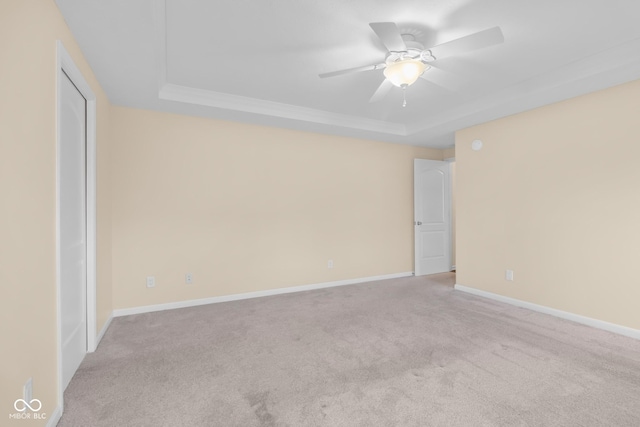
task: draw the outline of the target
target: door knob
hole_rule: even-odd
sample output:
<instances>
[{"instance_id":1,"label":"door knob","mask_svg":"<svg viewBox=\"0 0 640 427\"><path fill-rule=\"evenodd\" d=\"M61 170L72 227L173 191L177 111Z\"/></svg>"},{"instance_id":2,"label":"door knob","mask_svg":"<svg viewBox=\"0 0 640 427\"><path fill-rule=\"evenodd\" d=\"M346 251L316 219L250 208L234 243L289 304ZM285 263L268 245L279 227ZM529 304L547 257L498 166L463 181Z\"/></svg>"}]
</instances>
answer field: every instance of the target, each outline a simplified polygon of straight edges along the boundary
<instances>
[{"instance_id":1,"label":"door knob","mask_svg":"<svg viewBox=\"0 0 640 427\"><path fill-rule=\"evenodd\" d=\"M416 222L414 222L414 224L420 226L418 225L422 225L422 222L418 221Z\"/></svg>"}]
</instances>

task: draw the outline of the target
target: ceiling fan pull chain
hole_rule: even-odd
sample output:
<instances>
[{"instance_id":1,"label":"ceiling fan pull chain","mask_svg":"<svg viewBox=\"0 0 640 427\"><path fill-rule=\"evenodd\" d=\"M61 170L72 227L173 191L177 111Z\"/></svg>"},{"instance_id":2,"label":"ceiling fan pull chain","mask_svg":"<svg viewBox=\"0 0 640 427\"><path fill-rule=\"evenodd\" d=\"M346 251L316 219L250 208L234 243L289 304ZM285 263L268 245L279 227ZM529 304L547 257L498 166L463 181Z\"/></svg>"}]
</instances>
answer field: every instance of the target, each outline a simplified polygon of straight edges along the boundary
<instances>
[{"instance_id":1,"label":"ceiling fan pull chain","mask_svg":"<svg viewBox=\"0 0 640 427\"><path fill-rule=\"evenodd\" d=\"M406 107L407 103L406 98L406 85L402 87L403 91L403 102L402 107Z\"/></svg>"}]
</instances>

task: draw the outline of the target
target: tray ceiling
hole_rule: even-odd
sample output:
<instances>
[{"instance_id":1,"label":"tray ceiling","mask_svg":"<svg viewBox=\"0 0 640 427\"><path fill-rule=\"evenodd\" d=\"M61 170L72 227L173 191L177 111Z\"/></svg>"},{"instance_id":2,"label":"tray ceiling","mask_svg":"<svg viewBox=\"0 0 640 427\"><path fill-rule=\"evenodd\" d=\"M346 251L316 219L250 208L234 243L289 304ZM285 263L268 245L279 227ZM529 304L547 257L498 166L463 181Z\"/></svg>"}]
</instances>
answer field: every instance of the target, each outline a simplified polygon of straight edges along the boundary
<instances>
[{"instance_id":1,"label":"tray ceiling","mask_svg":"<svg viewBox=\"0 0 640 427\"><path fill-rule=\"evenodd\" d=\"M536 0L421 0L379 1L363 0L280 0L276 1L222 0L110 0L56 0L61 11L111 101L119 105L378 140L439 148L453 146L453 133L459 129L557 101L640 78L640 28L637 24L640 2L633 0ZM381 70L321 79L317 74L384 61L386 50L369 26L369 22L394 21L403 33L410 34L428 47L499 25L504 35L505 43L437 61L439 66L406 90L407 106L402 108L402 89L395 88L382 100L371 105L368 100L384 78Z\"/></svg>"}]
</instances>

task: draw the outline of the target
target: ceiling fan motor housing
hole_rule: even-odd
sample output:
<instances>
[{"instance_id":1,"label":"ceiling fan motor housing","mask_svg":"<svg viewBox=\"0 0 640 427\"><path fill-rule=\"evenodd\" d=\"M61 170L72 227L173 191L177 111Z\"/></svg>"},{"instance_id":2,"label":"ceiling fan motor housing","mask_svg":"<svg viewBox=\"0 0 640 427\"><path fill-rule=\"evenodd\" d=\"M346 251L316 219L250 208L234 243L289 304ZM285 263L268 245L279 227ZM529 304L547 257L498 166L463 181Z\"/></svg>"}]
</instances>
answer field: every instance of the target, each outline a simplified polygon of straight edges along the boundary
<instances>
[{"instance_id":1,"label":"ceiling fan motor housing","mask_svg":"<svg viewBox=\"0 0 640 427\"><path fill-rule=\"evenodd\" d=\"M436 59L432 54L430 50L425 50L423 44L415 40L415 36L408 34L403 34L402 37L407 48L407 51L397 52L389 52L385 60L386 64L388 65L392 63L408 59L412 59L419 60L425 64L432 62ZM431 67L428 66L425 70Z\"/></svg>"}]
</instances>

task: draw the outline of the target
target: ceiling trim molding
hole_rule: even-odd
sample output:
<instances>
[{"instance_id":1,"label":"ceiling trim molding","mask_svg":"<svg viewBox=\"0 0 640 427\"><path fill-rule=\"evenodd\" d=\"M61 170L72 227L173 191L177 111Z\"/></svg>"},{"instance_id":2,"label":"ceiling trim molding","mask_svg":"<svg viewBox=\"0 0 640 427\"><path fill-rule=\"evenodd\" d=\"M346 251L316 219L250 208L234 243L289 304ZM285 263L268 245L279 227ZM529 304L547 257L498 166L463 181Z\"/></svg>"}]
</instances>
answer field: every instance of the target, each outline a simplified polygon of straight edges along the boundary
<instances>
[{"instance_id":1,"label":"ceiling trim molding","mask_svg":"<svg viewBox=\"0 0 640 427\"><path fill-rule=\"evenodd\" d=\"M407 136L406 126L402 124L335 113L320 110L242 96L174 84L169 82L168 75L166 0L155 0L154 5L155 51L158 70L158 95L159 99L238 111L320 124L381 133L399 136Z\"/></svg>"},{"instance_id":2,"label":"ceiling trim molding","mask_svg":"<svg viewBox=\"0 0 640 427\"><path fill-rule=\"evenodd\" d=\"M551 104L635 80L640 78L640 59L636 54L640 49L640 38L639 38L568 64L501 90L491 95L480 98L432 118L426 123L415 123L407 126L407 135L425 132L436 134L453 131L466 127Z\"/></svg>"},{"instance_id":3,"label":"ceiling trim molding","mask_svg":"<svg viewBox=\"0 0 640 427\"><path fill-rule=\"evenodd\" d=\"M160 99L212 107L265 115L282 118L316 123L326 125L337 126L367 131L371 131L400 136L406 136L406 125L381 121L334 113L287 104L241 96L167 83L160 90L158 95Z\"/></svg>"}]
</instances>

